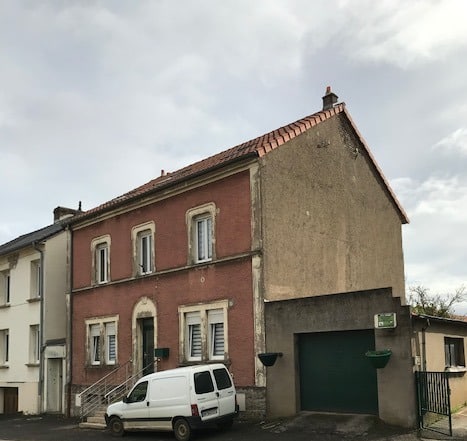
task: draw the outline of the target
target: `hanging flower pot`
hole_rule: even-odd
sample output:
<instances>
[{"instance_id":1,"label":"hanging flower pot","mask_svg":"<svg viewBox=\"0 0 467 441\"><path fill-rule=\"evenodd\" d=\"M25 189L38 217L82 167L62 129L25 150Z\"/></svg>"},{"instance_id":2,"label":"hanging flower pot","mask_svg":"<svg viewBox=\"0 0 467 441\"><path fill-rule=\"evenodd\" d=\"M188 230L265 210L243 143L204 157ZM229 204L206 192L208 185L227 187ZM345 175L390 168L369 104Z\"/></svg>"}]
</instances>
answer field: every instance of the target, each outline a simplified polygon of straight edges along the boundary
<instances>
[{"instance_id":1,"label":"hanging flower pot","mask_svg":"<svg viewBox=\"0 0 467 441\"><path fill-rule=\"evenodd\" d=\"M271 352L269 353L260 353L259 352L258 357L264 366L268 367L273 366L278 356L282 356L282 352Z\"/></svg>"},{"instance_id":2,"label":"hanging flower pot","mask_svg":"<svg viewBox=\"0 0 467 441\"><path fill-rule=\"evenodd\" d=\"M365 355L372 364L376 369L383 368L386 366L391 356L392 352L390 349L385 349L383 350L370 350L365 353Z\"/></svg>"}]
</instances>

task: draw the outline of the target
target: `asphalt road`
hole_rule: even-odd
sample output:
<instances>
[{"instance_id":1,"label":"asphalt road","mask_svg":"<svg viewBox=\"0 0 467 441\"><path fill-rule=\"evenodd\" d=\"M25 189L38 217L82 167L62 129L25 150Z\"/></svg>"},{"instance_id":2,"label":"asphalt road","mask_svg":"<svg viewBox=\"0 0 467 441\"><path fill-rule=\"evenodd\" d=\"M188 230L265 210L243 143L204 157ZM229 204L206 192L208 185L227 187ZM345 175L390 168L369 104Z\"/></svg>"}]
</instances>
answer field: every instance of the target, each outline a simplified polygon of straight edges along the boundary
<instances>
[{"instance_id":1,"label":"asphalt road","mask_svg":"<svg viewBox=\"0 0 467 441\"><path fill-rule=\"evenodd\" d=\"M231 429L224 431L220 431L216 429L206 429L195 434L193 438L197 441L278 441L336 441L364 440L373 441L419 441L417 432L413 430L407 430L385 425L372 416L358 415L349 416L326 414L302 414L294 418L263 422L236 421ZM82 429L78 427L78 420L52 416L0 416L0 441L106 441L117 440L107 430ZM175 441L173 433L161 432L126 433L122 441Z\"/></svg>"}]
</instances>

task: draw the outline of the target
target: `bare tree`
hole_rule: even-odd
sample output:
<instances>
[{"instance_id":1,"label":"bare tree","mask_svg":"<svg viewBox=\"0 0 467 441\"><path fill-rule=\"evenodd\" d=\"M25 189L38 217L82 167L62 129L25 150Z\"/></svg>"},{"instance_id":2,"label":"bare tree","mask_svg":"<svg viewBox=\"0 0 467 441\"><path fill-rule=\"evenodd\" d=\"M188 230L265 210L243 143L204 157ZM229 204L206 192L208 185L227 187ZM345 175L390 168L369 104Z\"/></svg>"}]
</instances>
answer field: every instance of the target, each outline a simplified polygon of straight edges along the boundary
<instances>
[{"instance_id":1,"label":"bare tree","mask_svg":"<svg viewBox=\"0 0 467 441\"><path fill-rule=\"evenodd\" d=\"M440 294L429 294L429 289L423 286L419 285L417 286L409 287L409 300L413 312L419 314L424 314L433 316L449 318L453 315L453 307L459 303L467 300L467 294L466 287L463 285L456 289L454 293Z\"/></svg>"}]
</instances>

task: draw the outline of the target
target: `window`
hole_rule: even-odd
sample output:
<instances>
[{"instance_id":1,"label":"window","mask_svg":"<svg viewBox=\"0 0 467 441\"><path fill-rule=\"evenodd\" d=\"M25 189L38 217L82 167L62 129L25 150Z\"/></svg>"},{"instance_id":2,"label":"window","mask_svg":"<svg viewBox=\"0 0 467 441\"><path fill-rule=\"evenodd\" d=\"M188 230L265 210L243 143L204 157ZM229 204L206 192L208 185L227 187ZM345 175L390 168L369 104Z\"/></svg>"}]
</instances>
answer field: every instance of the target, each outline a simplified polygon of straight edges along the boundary
<instances>
[{"instance_id":1,"label":"window","mask_svg":"<svg viewBox=\"0 0 467 441\"><path fill-rule=\"evenodd\" d=\"M128 403L140 402L145 400L147 393L148 383L149 382L146 381L139 383L133 388L126 401Z\"/></svg>"},{"instance_id":2,"label":"window","mask_svg":"<svg viewBox=\"0 0 467 441\"><path fill-rule=\"evenodd\" d=\"M145 275L153 273L155 269L154 263L155 259L154 244L155 226L154 222L149 222L132 228L132 236L134 260L134 276Z\"/></svg>"},{"instance_id":3,"label":"window","mask_svg":"<svg viewBox=\"0 0 467 441\"><path fill-rule=\"evenodd\" d=\"M195 220L196 224L195 226L196 236L195 244L196 248L196 262L203 262L208 261L212 259L212 219L209 215L209 217L205 217Z\"/></svg>"},{"instance_id":4,"label":"window","mask_svg":"<svg viewBox=\"0 0 467 441\"><path fill-rule=\"evenodd\" d=\"M183 357L183 361L223 360L227 358L227 315L228 301L220 301L211 304L179 307L180 323L180 353Z\"/></svg>"},{"instance_id":5,"label":"window","mask_svg":"<svg viewBox=\"0 0 467 441\"><path fill-rule=\"evenodd\" d=\"M117 363L117 321L115 317L109 318L90 320L86 322L88 339L88 356L89 364L96 366L105 364L106 365L113 365Z\"/></svg>"},{"instance_id":6,"label":"window","mask_svg":"<svg viewBox=\"0 0 467 441\"><path fill-rule=\"evenodd\" d=\"M187 212L186 216L188 236L188 242L189 256L188 263L192 264L208 262L215 258L215 221L216 207L214 203L210 203L192 209Z\"/></svg>"},{"instance_id":7,"label":"window","mask_svg":"<svg viewBox=\"0 0 467 441\"><path fill-rule=\"evenodd\" d=\"M445 355L445 364L447 368L454 367L465 367L464 341L463 338L444 337Z\"/></svg>"},{"instance_id":8,"label":"window","mask_svg":"<svg viewBox=\"0 0 467 441\"><path fill-rule=\"evenodd\" d=\"M187 332L188 337L187 354L187 360L201 360L202 352L201 329L201 321L199 312L192 312L186 314Z\"/></svg>"},{"instance_id":9,"label":"window","mask_svg":"<svg viewBox=\"0 0 467 441\"><path fill-rule=\"evenodd\" d=\"M10 302L10 275L9 271L1 271L0 274L0 304L3 304L8 305Z\"/></svg>"},{"instance_id":10,"label":"window","mask_svg":"<svg viewBox=\"0 0 467 441\"><path fill-rule=\"evenodd\" d=\"M213 372L217 386L219 390L227 389L231 387L232 387L232 382L229 374L225 368L220 368L222 369L214 369Z\"/></svg>"},{"instance_id":11,"label":"window","mask_svg":"<svg viewBox=\"0 0 467 441\"><path fill-rule=\"evenodd\" d=\"M31 267L30 290L30 298L39 298L41 295L41 267L40 260L36 260L31 262Z\"/></svg>"},{"instance_id":12,"label":"window","mask_svg":"<svg viewBox=\"0 0 467 441\"><path fill-rule=\"evenodd\" d=\"M205 371L201 372L194 373L195 394L203 394L215 391L214 390L214 386L211 375L209 371Z\"/></svg>"},{"instance_id":13,"label":"window","mask_svg":"<svg viewBox=\"0 0 467 441\"><path fill-rule=\"evenodd\" d=\"M139 233L138 238L138 252L139 272L141 275L148 274L152 272L152 233L150 230Z\"/></svg>"},{"instance_id":14,"label":"window","mask_svg":"<svg viewBox=\"0 0 467 441\"><path fill-rule=\"evenodd\" d=\"M209 359L224 359L224 318L222 309L218 309L214 310L208 310L208 319L209 333L208 337L209 343Z\"/></svg>"},{"instance_id":15,"label":"window","mask_svg":"<svg viewBox=\"0 0 467 441\"><path fill-rule=\"evenodd\" d=\"M109 255L108 250L109 252L108 244L104 242L96 246L96 272L97 270L96 279L97 283L104 283L108 282L108 273L109 273L108 269L109 261L108 257Z\"/></svg>"},{"instance_id":16,"label":"window","mask_svg":"<svg viewBox=\"0 0 467 441\"><path fill-rule=\"evenodd\" d=\"M92 282L95 284L104 284L110 282L110 250L111 240L110 235L104 235L93 239L91 243L92 259Z\"/></svg>"},{"instance_id":17,"label":"window","mask_svg":"<svg viewBox=\"0 0 467 441\"><path fill-rule=\"evenodd\" d=\"M32 364L39 364L40 360L40 348L41 346L39 325L31 325L30 328L30 341L29 348L30 346L29 357L29 362Z\"/></svg>"},{"instance_id":18,"label":"window","mask_svg":"<svg viewBox=\"0 0 467 441\"><path fill-rule=\"evenodd\" d=\"M91 365L100 365L100 324L90 325L90 344L91 352L90 350L91 360Z\"/></svg>"},{"instance_id":19,"label":"window","mask_svg":"<svg viewBox=\"0 0 467 441\"><path fill-rule=\"evenodd\" d=\"M111 364L115 364L116 360L116 337L115 322L105 323L105 335L106 343L105 347L106 353L106 364L110 365Z\"/></svg>"},{"instance_id":20,"label":"window","mask_svg":"<svg viewBox=\"0 0 467 441\"><path fill-rule=\"evenodd\" d=\"M9 361L9 348L10 344L9 335L9 330L7 329L2 329L4 330L0 330L0 365L7 365Z\"/></svg>"}]
</instances>

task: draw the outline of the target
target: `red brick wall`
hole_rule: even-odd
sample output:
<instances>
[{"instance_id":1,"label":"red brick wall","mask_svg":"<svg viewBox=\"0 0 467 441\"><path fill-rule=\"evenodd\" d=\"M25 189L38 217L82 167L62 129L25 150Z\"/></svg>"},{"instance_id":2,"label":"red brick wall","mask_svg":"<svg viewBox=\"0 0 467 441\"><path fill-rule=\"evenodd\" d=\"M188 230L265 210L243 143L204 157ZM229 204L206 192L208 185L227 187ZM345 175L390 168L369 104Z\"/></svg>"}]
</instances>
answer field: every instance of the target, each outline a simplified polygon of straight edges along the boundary
<instances>
[{"instance_id":1,"label":"red brick wall","mask_svg":"<svg viewBox=\"0 0 467 441\"><path fill-rule=\"evenodd\" d=\"M102 235L109 234L111 238L111 281L130 277L132 273L132 256L131 227L153 220L156 226L155 239L156 261L156 271L187 265L187 249L186 211L190 209L214 201L218 210L216 217L216 253L219 258L251 250L251 222L249 172L246 171L202 187L113 218L73 232L73 281L74 289L90 286L91 280L91 240Z\"/></svg>"},{"instance_id":2,"label":"red brick wall","mask_svg":"<svg viewBox=\"0 0 467 441\"><path fill-rule=\"evenodd\" d=\"M85 367L86 330L84 321L89 318L119 314L118 345L118 362L123 363L132 356L132 310L141 297L146 296L154 302L157 312L156 324L157 346L170 348L170 356L159 363L158 370L179 366L179 330L178 305L229 299L230 305L228 312L228 337L231 368L238 386L254 385L254 337L252 293L251 258L243 258L235 261L201 266L165 274L140 278L122 283L80 291L73 294L73 343L72 384L90 384L104 375L105 368ZM113 218L74 232L73 255L74 289L89 287L91 280L91 240L105 233L111 236L111 281L131 277L132 266L131 249L131 227L153 219L156 226L155 240L156 260L156 271L171 268L184 267L187 263L187 236L185 214L188 209L213 201L219 211L216 217L216 251L218 259L248 251L251 247L251 223L249 173L244 172L223 180L117 217Z\"/></svg>"}]
</instances>

